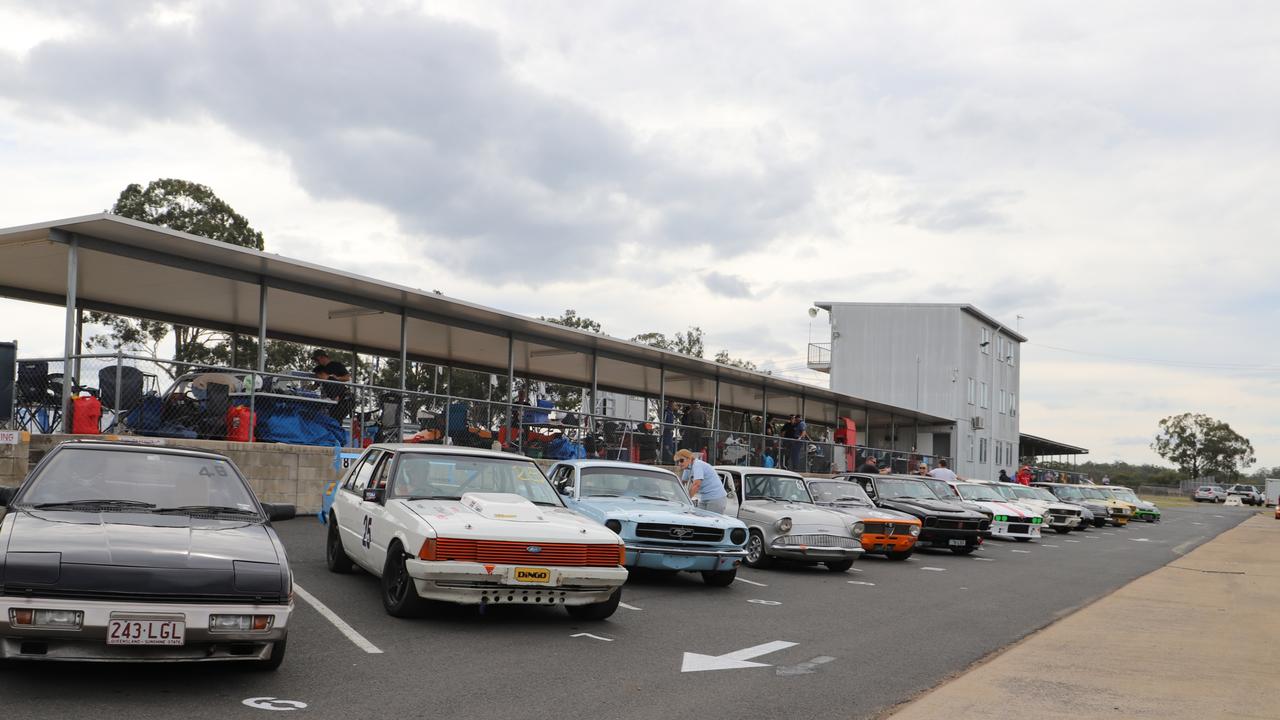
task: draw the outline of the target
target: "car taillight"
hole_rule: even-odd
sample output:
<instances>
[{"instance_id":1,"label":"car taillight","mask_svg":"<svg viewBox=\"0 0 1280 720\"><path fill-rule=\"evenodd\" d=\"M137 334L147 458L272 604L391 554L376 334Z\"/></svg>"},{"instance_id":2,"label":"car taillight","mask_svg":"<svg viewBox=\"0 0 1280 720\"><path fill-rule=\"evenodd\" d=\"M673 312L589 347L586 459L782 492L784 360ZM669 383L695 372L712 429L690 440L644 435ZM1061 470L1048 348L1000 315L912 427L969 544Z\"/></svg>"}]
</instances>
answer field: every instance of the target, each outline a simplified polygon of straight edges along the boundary
<instances>
[{"instance_id":1,"label":"car taillight","mask_svg":"<svg viewBox=\"0 0 1280 720\"><path fill-rule=\"evenodd\" d=\"M25 609L10 609L10 623L14 625L33 625L33 610Z\"/></svg>"},{"instance_id":2,"label":"car taillight","mask_svg":"<svg viewBox=\"0 0 1280 720\"><path fill-rule=\"evenodd\" d=\"M418 554L418 559L426 561L434 561L437 559L436 548L436 542L435 538L427 538L422 545Z\"/></svg>"},{"instance_id":3,"label":"car taillight","mask_svg":"<svg viewBox=\"0 0 1280 720\"><path fill-rule=\"evenodd\" d=\"M209 616L209 631L214 632L263 632L271 629L274 619L272 615L237 615L215 614Z\"/></svg>"},{"instance_id":4,"label":"car taillight","mask_svg":"<svg viewBox=\"0 0 1280 720\"><path fill-rule=\"evenodd\" d=\"M618 547L619 554L618 561L618 565L625 565L626 555L626 550L625 546L620 544Z\"/></svg>"}]
</instances>

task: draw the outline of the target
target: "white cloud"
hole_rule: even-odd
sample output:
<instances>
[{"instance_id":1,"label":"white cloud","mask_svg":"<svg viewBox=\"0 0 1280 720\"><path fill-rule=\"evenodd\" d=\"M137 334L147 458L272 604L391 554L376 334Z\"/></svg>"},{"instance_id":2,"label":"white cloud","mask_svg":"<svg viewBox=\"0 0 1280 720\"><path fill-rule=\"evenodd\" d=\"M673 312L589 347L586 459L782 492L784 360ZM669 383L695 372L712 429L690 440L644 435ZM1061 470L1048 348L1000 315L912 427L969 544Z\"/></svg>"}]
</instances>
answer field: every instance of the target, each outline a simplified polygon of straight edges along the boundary
<instances>
[{"instance_id":1,"label":"white cloud","mask_svg":"<svg viewBox=\"0 0 1280 720\"><path fill-rule=\"evenodd\" d=\"M1134 3L1053 8L1026 4L702 3L664 8L645 3L275 4L139 4L63 1L0 11L0 226L102 210L128 182L180 176L207 184L267 234L268 249L532 315L575 308L618 336L701 325L708 346L823 382L801 367L813 299L972 302L1009 323L1019 314L1030 339L1023 365L1024 429L1127 459L1151 459L1140 443L1167 406L1208 412L1256 438L1261 464L1280 465L1272 386L1220 364L1280 365L1274 274L1280 260L1275 211L1279 51L1270 36L1280 14L1271 4ZM60 334L21 314L23 347L61 348ZM1175 370L1052 351L1049 345L1117 357L1200 364Z\"/></svg>"}]
</instances>

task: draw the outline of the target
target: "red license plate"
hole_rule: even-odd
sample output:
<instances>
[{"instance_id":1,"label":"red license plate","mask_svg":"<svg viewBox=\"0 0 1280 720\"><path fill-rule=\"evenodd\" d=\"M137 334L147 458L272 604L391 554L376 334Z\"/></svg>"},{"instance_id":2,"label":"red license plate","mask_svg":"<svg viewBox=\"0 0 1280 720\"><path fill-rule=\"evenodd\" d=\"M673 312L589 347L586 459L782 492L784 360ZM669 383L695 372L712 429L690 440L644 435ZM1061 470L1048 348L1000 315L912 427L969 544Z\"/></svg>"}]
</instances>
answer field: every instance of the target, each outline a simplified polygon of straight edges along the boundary
<instances>
[{"instance_id":1,"label":"red license plate","mask_svg":"<svg viewBox=\"0 0 1280 720\"><path fill-rule=\"evenodd\" d=\"M108 624L107 645L184 645L185 623L181 621L149 619L111 619Z\"/></svg>"}]
</instances>

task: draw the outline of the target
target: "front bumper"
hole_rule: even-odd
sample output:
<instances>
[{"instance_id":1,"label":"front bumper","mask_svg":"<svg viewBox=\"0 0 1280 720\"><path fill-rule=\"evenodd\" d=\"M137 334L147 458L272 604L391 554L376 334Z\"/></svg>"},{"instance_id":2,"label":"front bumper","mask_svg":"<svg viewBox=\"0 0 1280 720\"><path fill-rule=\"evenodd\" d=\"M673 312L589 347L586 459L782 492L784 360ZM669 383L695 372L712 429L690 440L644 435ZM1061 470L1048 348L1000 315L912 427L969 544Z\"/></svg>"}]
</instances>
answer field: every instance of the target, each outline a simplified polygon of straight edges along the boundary
<instances>
[{"instance_id":1,"label":"front bumper","mask_svg":"<svg viewBox=\"0 0 1280 720\"><path fill-rule=\"evenodd\" d=\"M286 638L293 605L149 603L0 596L0 659L150 662L188 661L193 662L265 660L270 658L273 644ZM184 622L184 643L178 646L156 645L107 645L108 623L112 619L151 618ZM78 610L84 613L81 629L52 629L15 626L10 621L10 609ZM209 616L216 615L271 615L273 619L270 630L256 632L213 632L209 630Z\"/></svg>"},{"instance_id":2,"label":"front bumper","mask_svg":"<svg viewBox=\"0 0 1280 720\"><path fill-rule=\"evenodd\" d=\"M984 531L980 530L967 530L927 527L922 529L919 541L933 545L950 546L950 540L965 540L968 545L976 546L980 545L985 537L991 537L990 529Z\"/></svg>"},{"instance_id":3,"label":"front bumper","mask_svg":"<svg viewBox=\"0 0 1280 720\"><path fill-rule=\"evenodd\" d=\"M1134 517L1136 519L1148 519L1159 520L1161 517L1161 512L1157 510L1152 510L1140 509L1135 512Z\"/></svg>"},{"instance_id":4,"label":"front bumper","mask_svg":"<svg viewBox=\"0 0 1280 720\"><path fill-rule=\"evenodd\" d=\"M865 552L860 539L818 535L809 536L801 535L790 535L776 538L770 543L768 552L770 556L786 559L817 562L849 560L858 558ZM812 538L812 542L803 542L807 538Z\"/></svg>"},{"instance_id":5,"label":"front bumper","mask_svg":"<svg viewBox=\"0 0 1280 720\"><path fill-rule=\"evenodd\" d=\"M1074 529L1080 525L1082 521L1081 516L1072 515L1054 516L1049 517L1048 525L1053 528L1065 528Z\"/></svg>"},{"instance_id":6,"label":"front bumper","mask_svg":"<svg viewBox=\"0 0 1280 720\"><path fill-rule=\"evenodd\" d=\"M701 571L727 571L737 568L746 556L746 551L742 549L688 548L649 545L629 542L626 546L626 566L670 570Z\"/></svg>"},{"instance_id":7,"label":"front bumper","mask_svg":"<svg viewBox=\"0 0 1280 720\"><path fill-rule=\"evenodd\" d=\"M994 521L990 528L992 536L996 538L1007 539L1039 539L1041 535L1041 524L1024 523L1014 523L1002 521ZM1016 525L1017 529L1013 529Z\"/></svg>"},{"instance_id":8,"label":"front bumper","mask_svg":"<svg viewBox=\"0 0 1280 720\"><path fill-rule=\"evenodd\" d=\"M414 581L418 595L424 599L466 604L511 603L575 606L604 602L627 580L628 572L624 566L600 567L526 566L487 564L451 561L425 561L409 558L405 562L408 573ZM515 578L519 569L546 571L547 577L541 581L522 582Z\"/></svg>"},{"instance_id":9,"label":"front bumper","mask_svg":"<svg viewBox=\"0 0 1280 720\"><path fill-rule=\"evenodd\" d=\"M1118 527L1126 525L1132 517L1126 513L1110 513L1108 519L1113 525Z\"/></svg>"},{"instance_id":10,"label":"front bumper","mask_svg":"<svg viewBox=\"0 0 1280 720\"><path fill-rule=\"evenodd\" d=\"M861 538L862 546L864 551L873 553L886 552L904 552L912 550L918 537L907 534L896 534L892 535L864 533Z\"/></svg>"}]
</instances>

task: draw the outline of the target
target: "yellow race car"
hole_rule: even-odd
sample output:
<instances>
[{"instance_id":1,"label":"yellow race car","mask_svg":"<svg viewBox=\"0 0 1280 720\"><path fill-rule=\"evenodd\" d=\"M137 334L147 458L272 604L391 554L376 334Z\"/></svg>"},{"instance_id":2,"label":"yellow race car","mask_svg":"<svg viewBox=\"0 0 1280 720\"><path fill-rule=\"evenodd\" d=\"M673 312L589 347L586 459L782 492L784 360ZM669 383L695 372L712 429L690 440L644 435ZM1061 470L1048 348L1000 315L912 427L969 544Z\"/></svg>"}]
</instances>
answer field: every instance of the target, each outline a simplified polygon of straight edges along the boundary
<instances>
[{"instance_id":1,"label":"yellow race car","mask_svg":"<svg viewBox=\"0 0 1280 720\"><path fill-rule=\"evenodd\" d=\"M1126 525L1133 516L1137 508L1132 504L1116 499L1101 486L1081 485L1078 486L1085 497L1106 504L1108 512L1108 520L1113 526L1120 527Z\"/></svg>"}]
</instances>

